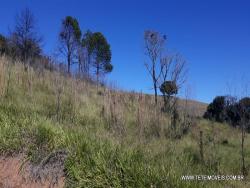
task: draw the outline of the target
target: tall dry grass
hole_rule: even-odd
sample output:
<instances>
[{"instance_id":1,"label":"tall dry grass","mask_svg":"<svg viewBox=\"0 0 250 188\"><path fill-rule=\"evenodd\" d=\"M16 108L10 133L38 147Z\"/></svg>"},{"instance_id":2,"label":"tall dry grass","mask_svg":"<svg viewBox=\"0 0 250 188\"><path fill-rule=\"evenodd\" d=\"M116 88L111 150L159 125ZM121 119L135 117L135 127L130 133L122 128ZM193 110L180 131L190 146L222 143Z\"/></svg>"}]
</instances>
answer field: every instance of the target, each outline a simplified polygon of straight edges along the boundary
<instances>
[{"instance_id":1,"label":"tall dry grass","mask_svg":"<svg viewBox=\"0 0 250 188\"><path fill-rule=\"evenodd\" d=\"M65 162L66 184L70 187L226 187L245 187L243 182L213 182L209 184L205 182L185 182L180 179L181 175L224 173L237 174L240 170L239 154L240 134L226 125L214 124L208 121L197 119L189 114L184 118L182 111L179 111L179 118L175 131L171 127L171 117L161 111L162 101L158 101L160 106L154 107L154 101L152 96L139 93L122 91L115 87L99 87L98 92L94 83L65 75L59 72L53 72L46 70L37 70L31 67L26 70L22 63L18 62L14 64L6 58L0 58L1 86L0 115L0 152L10 154L22 152L26 154L28 159L35 163L39 164L57 151L67 151L68 157ZM200 138L199 131L203 131L202 142L203 157L201 161L200 148ZM250 140L246 137L246 147L250 146ZM194 111L192 107L186 106L187 111ZM250 158L246 157L246 163L250 163ZM6 92L9 79L8 96ZM11 74L7 73L10 66ZM189 102L195 105L195 102Z\"/></svg>"}]
</instances>

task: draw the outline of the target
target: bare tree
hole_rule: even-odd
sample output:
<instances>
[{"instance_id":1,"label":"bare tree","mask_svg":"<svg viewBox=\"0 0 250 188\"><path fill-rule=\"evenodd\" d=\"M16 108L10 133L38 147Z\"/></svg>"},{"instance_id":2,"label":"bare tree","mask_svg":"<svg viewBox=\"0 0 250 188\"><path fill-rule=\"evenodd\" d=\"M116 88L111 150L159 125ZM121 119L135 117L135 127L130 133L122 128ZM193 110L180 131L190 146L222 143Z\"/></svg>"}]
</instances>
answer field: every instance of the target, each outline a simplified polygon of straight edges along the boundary
<instances>
[{"instance_id":1,"label":"bare tree","mask_svg":"<svg viewBox=\"0 0 250 188\"><path fill-rule=\"evenodd\" d=\"M159 67L161 67L160 62L161 56L164 50L165 40L166 42L166 37L164 34L163 36L159 33L155 31L152 31L148 30L144 32L144 34L145 52L149 59L150 59L150 63L145 63L145 65L151 77L153 82L154 94L155 100L155 104L157 104L157 90L158 88L157 83L160 76L160 72Z\"/></svg>"},{"instance_id":2,"label":"bare tree","mask_svg":"<svg viewBox=\"0 0 250 188\"><path fill-rule=\"evenodd\" d=\"M36 26L36 22L34 16L31 11L27 8L20 13L20 14L16 16L16 20L14 29L11 33L11 37L10 38L11 44L17 56L21 58L21 60L25 63L27 63L27 60L41 55L41 47L42 37L37 34Z\"/></svg>"},{"instance_id":3,"label":"bare tree","mask_svg":"<svg viewBox=\"0 0 250 188\"><path fill-rule=\"evenodd\" d=\"M161 93L162 91L164 102L164 110L166 110L170 112L176 110L176 106L177 98L176 96L179 90L186 80L186 72L187 74L186 65L186 61L178 54L170 55L172 54L168 55L167 55L162 58L161 57L160 80L161 83L160 88ZM172 103L171 99L173 99Z\"/></svg>"}]
</instances>

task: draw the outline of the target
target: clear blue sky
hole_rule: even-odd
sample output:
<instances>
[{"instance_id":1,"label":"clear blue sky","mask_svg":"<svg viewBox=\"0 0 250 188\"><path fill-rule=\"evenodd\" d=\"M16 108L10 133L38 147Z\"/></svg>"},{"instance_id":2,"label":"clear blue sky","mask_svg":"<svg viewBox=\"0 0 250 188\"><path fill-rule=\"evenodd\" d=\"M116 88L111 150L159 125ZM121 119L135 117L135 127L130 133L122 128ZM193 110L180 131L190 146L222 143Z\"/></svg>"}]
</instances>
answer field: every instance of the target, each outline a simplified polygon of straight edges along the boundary
<instances>
[{"instance_id":1,"label":"clear blue sky","mask_svg":"<svg viewBox=\"0 0 250 188\"><path fill-rule=\"evenodd\" d=\"M39 31L42 35L44 39L44 48L46 53L51 54L56 47L57 43L57 37L62 19L68 15L76 17L79 21L82 30L102 31L112 46L112 62L114 65L114 71L107 77L113 81L120 87L127 90L144 91L142 92L151 93L151 81L148 76L144 65L145 59L143 47L143 33L145 29L154 29L168 36L167 48L180 52L187 59L189 72L188 77L188 82L192 88L192 97L199 101L209 102L217 95L227 94L227 84L232 84L231 89L244 76L244 80L250 80L250 1L246 0L174 0L108 0L67 0L1 0L0 5L0 33L4 34L8 34L8 29L13 26L15 15L23 9L27 7L33 12L38 22Z\"/></svg>"}]
</instances>

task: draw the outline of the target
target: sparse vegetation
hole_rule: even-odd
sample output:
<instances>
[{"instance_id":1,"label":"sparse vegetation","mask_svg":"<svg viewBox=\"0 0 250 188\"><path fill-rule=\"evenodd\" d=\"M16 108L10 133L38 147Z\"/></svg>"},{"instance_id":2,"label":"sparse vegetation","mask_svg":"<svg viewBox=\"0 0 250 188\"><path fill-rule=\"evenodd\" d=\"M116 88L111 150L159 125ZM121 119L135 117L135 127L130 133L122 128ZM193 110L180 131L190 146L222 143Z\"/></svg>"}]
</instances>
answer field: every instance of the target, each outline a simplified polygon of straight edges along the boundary
<instances>
[{"instance_id":1,"label":"sparse vegetation","mask_svg":"<svg viewBox=\"0 0 250 188\"><path fill-rule=\"evenodd\" d=\"M25 9L17 17L13 31L7 36L0 35L0 167L3 159L14 159L16 163L11 167L18 166L20 172L25 172L33 182L44 181L52 187L59 182L65 187L148 187L152 188L165 187L191 188L200 187L250 187L249 175L250 165L250 98L246 97L239 99L229 96L217 96L210 105L190 100L187 89L185 101L177 96L186 79L186 62L183 57L178 54L166 52L165 44L167 37L158 32L149 30L144 32L145 51L149 61L145 64L152 81L154 95L124 91L110 84L103 83L99 78L113 70L111 47L103 33L87 31L82 33L77 18L68 16L63 19L59 36L60 45L59 50L65 61L60 63L61 57L50 57L44 54L41 43L41 38L36 29L35 18L29 9ZM183 176L208 175L244 175L244 181L209 181L183 180ZM0 170L0 187L8 186L1 183L1 174L5 174L4 170ZM18 178L22 181L23 175ZM163 95L158 95L159 90Z\"/></svg>"},{"instance_id":2,"label":"sparse vegetation","mask_svg":"<svg viewBox=\"0 0 250 188\"><path fill-rule=\"evenodd\" d=\"M2 155L13 155L22 152L40 171L33 171L36 177L44 176L44 172L49 169L47 165L55 153L64 151L68 154L64 162L66 181L65 187L205 187L223 187L227 186L248 187L246 175L246 181L221 181L208 183L201 181L181 181L181 175L196 174L241 174L240 149L240 142L241 132L226 125L217 123L211 128L211 122L200 119L195 123L191 123L189 131L180 140L169 135L171 131L171 119L164 113L159 113L161 108L152 108L154 101L153 97L142 94L120 92L112 89L102 88L102 96L97 93L94 85L86 81L82 81L45 70L43 74L38 75L31 67L26 72L24 65L16 63L12 67L8 95L4 95L6 91L6 84L8 76L6 68L11 62L6 58L2 57L0 61L1 71L1 88L2 93L0 101L0 151ZM250 141L247 134L245 140L245 153L249 152ZM199 144L201 138L198 130L203 131L202 142L202 156ZM26 89L30 77L32 77L31 88ZM246 167L250 161L249 155L245 155ZM60 106L58 111L58 97L60 92ZM181 117L177 126L183 125ZM60 84L64 86L60 91ZM216 144L216 150L212 149ZM213 136L213 142L210 141Z\"/></svg>"}]
</instances>

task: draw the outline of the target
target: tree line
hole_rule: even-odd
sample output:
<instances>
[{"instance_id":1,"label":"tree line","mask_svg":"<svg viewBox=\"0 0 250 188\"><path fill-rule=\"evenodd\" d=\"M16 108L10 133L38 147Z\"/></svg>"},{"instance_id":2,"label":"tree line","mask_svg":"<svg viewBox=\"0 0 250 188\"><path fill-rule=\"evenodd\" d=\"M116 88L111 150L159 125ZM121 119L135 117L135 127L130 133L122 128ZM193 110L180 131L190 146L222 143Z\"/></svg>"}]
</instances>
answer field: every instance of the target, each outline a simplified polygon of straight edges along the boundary
<instances>
[{"instance_id":1,"label":"tree line","mask_svg":"<svg viewBox=\"0 0 250 188\"><path fill-rule=\"evenodd\" d=\"M229 124L234 127L239 127L243 125L244 123L245 128L249 133L250 131L250 97L245 97L239 100L238 101L236 97L228 96L216 96L213 101L208 105L207 110L204 114L204 118L222 123L225 122Z\"/></svg>"},{"instance_id":2,"label":"tree line","mask_svg":"<svg viewBox=\"0 0 250 188\"><path fill-rule=\"evenodd\" d=\"M100 76L109 73L113 70L113 66L111 63L112 54L110 45L104 35L100 32L92 32L88 29L84 34L81 30L77 19L71 16L67 16L62 20L61 29L58 35L59 39L58 51L61 57L63 58L67 65L66 71L69 75L77 73L80 76L90 78L94 73L98 84ZM6 55L14 59L17 59L26 65L30 65L34 66L38 60L44 60L38 62L48 65L53 63L51 59L43 53L42 46L43 39L37 31L37 27L35 18L33 14L29 9L26 9L16 16L15 25L8 36L4 36L0 34L0 55ZM74 64L78 65L78 71L71 70Z\"/></svg>"},{"instance_id":3,"label":"tree line","mask_svg":"<svg viewBox=\"0 0 250 188\"><path fill-rule=\"evenodd\" d=\"M89 30L83 32L80 28L78 20L71 16L66 16L61 23L61 28L58 34L58 53L63 59L64 63L59 66L63 71L69 75L75 74L83 78L87 78L89 79L95 77L96 82L99 83L100 77L113 71L113 66L111 63L112 54L110 45L104 35L100 32L93 32ZM168 112L176 112L176 107L177 95L186 78L186 62L182 56L178 53L167 53L166 43L167 39L166 35L163 35L156 31L150 30L145 30L144 35L145 53L149 60L144 64L152 80L155 104L157 107L158 97L158 91L162 93L164 104L161 110ZM43 39L37 31L37 27L35 17L29 9L25 9L16 17L15 24L13 28L10 32L9 36L0 35L0 53L7 55L14 59L18 59L26 65L37 66L37 59L39 59L39 67L41 64L46 68L54 69L53 65L54 61L43 53L42 47ZM73 65L76 65L73 70Z\"/></svg>"}]
</instances>

